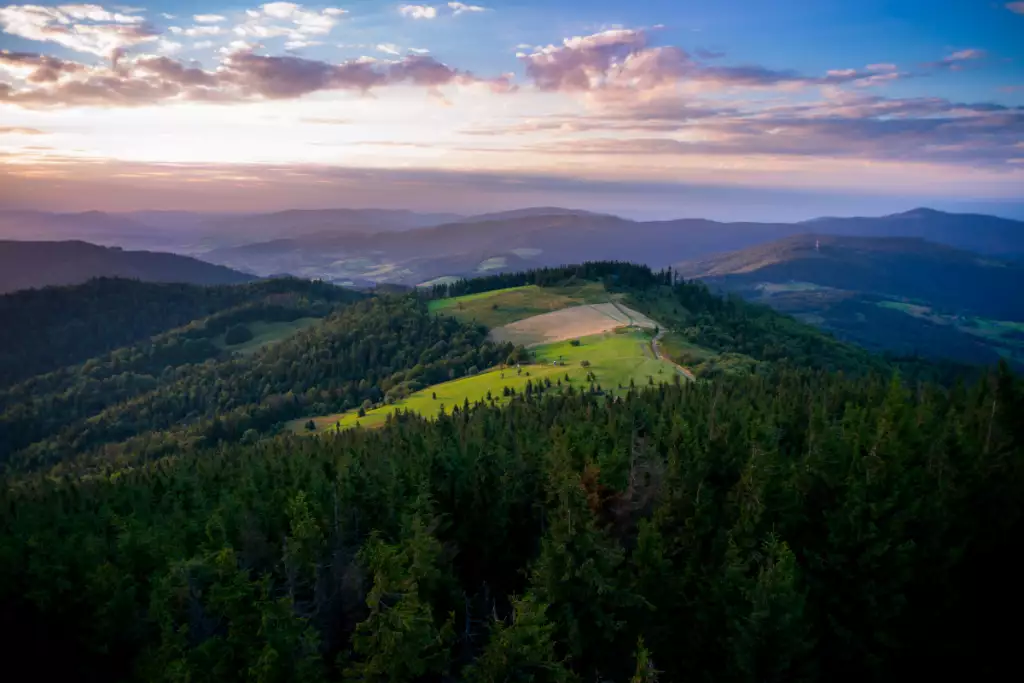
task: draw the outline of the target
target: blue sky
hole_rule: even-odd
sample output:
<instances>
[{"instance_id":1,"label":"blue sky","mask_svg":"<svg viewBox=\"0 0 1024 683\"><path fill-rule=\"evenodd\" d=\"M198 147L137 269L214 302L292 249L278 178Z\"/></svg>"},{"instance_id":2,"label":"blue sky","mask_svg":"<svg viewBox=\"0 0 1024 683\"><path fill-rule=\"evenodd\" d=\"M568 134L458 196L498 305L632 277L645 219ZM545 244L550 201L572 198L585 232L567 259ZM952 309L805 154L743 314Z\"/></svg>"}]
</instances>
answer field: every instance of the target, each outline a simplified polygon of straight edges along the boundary
<instances>
[{"instance_id":1,"label":"blue sky","mask_svg":"<svg viewBox=\"0 0 1024 683\"><path fill-rule=\"evenodd\" d=\"M0 206L42 202L72 208L145 208L138 202L166 205L202 186L210 208L227 209L253 201L281 208L297 195L284 191L290 177L315 178L324 195L303 195L305 203L322 205L352 189L361 171L418 175L400 196L408 208L490 208L559 198L497 190L531 178L560 178L576 189L565 200L585 204L580 183L607 197L610 183L625 212L651 204L650 186L666 213L674 211L664 187L678 186L690 206L704 187L702 210L714 212L716 199L749 189L749 197L820 196L810 207L892 206L907 202L1014 203L1024 186L1024 3L980 0L840 0L747 2L552 0L404 3L356 0L331 3L221 3L188 1L121 4L0 4ZM449 183L456 175L464 186L481 177L478 194L452 192ZM453 206L434 206L443 187Z\"/></svg>"}]
</instances>

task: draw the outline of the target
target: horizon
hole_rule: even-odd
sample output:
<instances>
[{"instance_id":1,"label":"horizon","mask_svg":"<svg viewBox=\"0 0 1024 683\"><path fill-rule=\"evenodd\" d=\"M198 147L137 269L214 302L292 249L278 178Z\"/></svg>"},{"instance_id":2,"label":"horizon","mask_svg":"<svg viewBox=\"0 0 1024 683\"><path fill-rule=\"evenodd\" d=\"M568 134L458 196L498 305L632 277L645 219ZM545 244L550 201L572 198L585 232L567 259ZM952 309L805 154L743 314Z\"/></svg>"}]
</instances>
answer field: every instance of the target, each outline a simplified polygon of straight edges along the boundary
<instances>
[{"instance_id":1,"label":"horizon","mask_svg":"<svg viewBox=\"0 0 1024 683\"><path fill-rule=\"evenodd\" d=\"M635 222L650 222L703 220L725 224L751 222L787 224L811 223L818 220L863 218L870 219L892 217L923 211L952 215L974 215L987 216L1017 221L1024 221L1024 203L1009 203L1003 206L989 205L992 210L972 210L963 207L959 210L948 210L922 205L889 212L870 213L866 212L842 214L816 214L806 218L751 221L747 220L733 220L702 215L664 215L649 217L633 215L627 211L594 211L583 207L523 205L483 212L433 211L374 206L346 206L294 207L265 211L226 210L218 211L193 211L182 209L143 209L113 210L91 209L67 211L48 211L41 209L8 209L0 206L0 214L29 213L70 217L96 214L137 218L144 214L173 214L200 217L220 217L263 216L297 212L325 212L340 211L361 212L376 211L407 212L411 214L449 216L454 220L473 219L494 214L498 215L526 211L541 212L545 210L609 216ZM449 221L440 219L439 223L428 226L441 225ZM140 225L145 225L145 221L140 219Z\"/></svg>"},{"instance_id":2,"label":"horizon","mask_svg":"<svg viewBox=\"0 0 1024 683\"><path fill-rule=\"evenodd\" d=\"M858 3L785 1L766 8L728 0L713 7L686 7L660 0L625 7L608 1L440 2L230 3L160 0L140 9L111 4L8 4L0 12L0 208L78 211L192 210L205 213L256 213L355 205L475 214L541 205L564 206L640 219L677 217L793 222L822 216L887 215L918 207L1024 219L1024 73L1024 3L951 0L938 15L924 0Z\"/></svg>"}]
</instances>

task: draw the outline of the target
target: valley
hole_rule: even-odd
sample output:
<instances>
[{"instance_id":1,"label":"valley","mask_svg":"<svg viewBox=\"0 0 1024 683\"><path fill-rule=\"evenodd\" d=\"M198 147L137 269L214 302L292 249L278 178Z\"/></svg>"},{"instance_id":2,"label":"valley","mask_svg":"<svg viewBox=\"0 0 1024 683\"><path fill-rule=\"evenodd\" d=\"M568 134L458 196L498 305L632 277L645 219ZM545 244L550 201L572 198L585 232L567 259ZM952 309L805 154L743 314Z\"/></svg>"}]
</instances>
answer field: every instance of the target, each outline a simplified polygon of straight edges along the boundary
<instances>
[{"instance_id":1,"label":"valley","mask_svg":"<svg viewBox=\"0 0 1024 683\"><path fill-rule=\"evenodd\" d=\"M899 237L870 238L806 235L675 265L681 276L701 279L718 291L731 292L773 307L875 351L899 355L919 355L968 363L994 364L1002 357L1019 367L1024 367L1024 347L1016 329L1024 320L1024 303L1017 292L1024 291L1024 267L1012 261L977 254L922 240Z\"/></svg>"}]
</instances>

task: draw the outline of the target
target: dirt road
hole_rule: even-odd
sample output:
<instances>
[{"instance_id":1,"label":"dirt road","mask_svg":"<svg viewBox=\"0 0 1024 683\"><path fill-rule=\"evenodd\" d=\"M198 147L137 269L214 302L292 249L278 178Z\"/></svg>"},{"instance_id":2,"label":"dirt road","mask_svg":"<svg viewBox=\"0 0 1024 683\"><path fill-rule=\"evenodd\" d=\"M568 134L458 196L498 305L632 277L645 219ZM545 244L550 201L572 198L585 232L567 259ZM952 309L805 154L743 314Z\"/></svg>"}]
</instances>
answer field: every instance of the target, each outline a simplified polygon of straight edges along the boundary
<instances>
[{"instance_id":1,"label":"dirt road","mask_svg":"<svg viewBox=\"0 0 1024 683\"><path fill-rule=\"evenodd\" d=\"M653 339L651 344L654 355L656 359L663 360L672 365L691 381L696 379L692 372L668 358L662 355L660 350L659 343L666 331L664 328L659 327L658 332Z\"/></svg>"}]
</instances>

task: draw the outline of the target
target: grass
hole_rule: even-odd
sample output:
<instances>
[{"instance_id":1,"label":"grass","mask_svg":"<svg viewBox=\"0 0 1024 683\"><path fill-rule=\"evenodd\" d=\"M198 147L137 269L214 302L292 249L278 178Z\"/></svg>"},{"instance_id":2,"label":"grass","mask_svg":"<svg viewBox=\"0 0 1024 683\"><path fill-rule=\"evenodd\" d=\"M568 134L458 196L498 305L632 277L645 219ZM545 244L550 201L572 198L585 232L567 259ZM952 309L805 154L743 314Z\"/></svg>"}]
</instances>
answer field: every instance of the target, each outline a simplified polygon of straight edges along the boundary
<instances>
[{"instance_id":1,"label":"grass","mask_svg":"<svg viewBox=\"0 0 1024 683\"><path fill-rule=\"evenodd\" d=\"M777 283L762 283L755 288L767 297L777 293L800 292L807 292L832 289L812 283L793 281L795 282Z\"/></svg>"},{"instance_id":2,"label":"grass","mask_svg":"<svg viewBox=\"0 0 1024 683\"><path fill-rule=\"evenodd\" d=\"M899 311L915 317L919 317L931 319L938 317L933 315L930 307L911 303L895 301L880 301L877 305L881 307Z\"/></svg>"},{"instance_id":3,"label":"grass","mask_svg":"<svg viewBox=\"0 0 1024 683\"><path fill-rule=\"evenodd\" d=\"M628 391L631 379L638 387L653 382L669 382L679 372L671 365L653 358L650 347L651 334L645 331L630 330L625 332L611 332L580 339L580 346L574 346L568 341L542 346L534 350L534 362L523 366L521 375L514 369L493 368L479 374L428 387L394 404L371 409L361 419L356 410L313 418L317 433L332 429L336 423L342 428L380 426L398 410L415 412L428 417L435 417L444 405L446 412L468 400L470 404L486 399L488 391L498 404L511 400L503 395L505 386L522 393L528 381L536 382L548 379L555 385L568 374L572 387L589 388L588 372L592 372L603 389L613 394L622 394ZM309 418L290 421L286 427L297 433L310 433L304 428ZM588 368L580 364L585 360L590 363Z\"/></svg>"},{"instance_id":4,"label":"grass","mask_svg":"<svg viewBox=\"0 0 1024 683\"><path fill-rule=\"evenodd\" d=\"M224 342L224 334L220 335L212 342L222 349L226 349L239 353L244 356L248 356L269 345L280 341L303 329L320 322L322 318L305 317L289 322L270 322L258 321L245 324L253 332L253 338L244 343L231 346L227 346Z\"/></svg>"},{"instance_id":5,"label":"grass","mask_svg":"<svg viewBox=\"0 0 1024 683\"><path fill-rule=\"evenodd\" d=\"M916 317L922 318L938 324L953 325L959 330L985 339L992 342L1015 343L1020 343L1019 337L1024 334L1024 322L1006 321L970 316L955 316L936 313L930 308L926 306L894 301L883 301L876 304L881 307L900 311Z\"/></svg>"},{"instance_id":6,"label":"grass","mask_svg":"<svg viewBox=\"0 0 1024 683\"><path fill-rule=\"evenodd\" d=\"M582 285L563 287L541 287L530 285L503 289L430 302L430 311L456 317L466 322L475 322L493 328L533 316L581 304L608 302L610 296L600 283L588 282Z\"/></svg>"}]
</instances>

